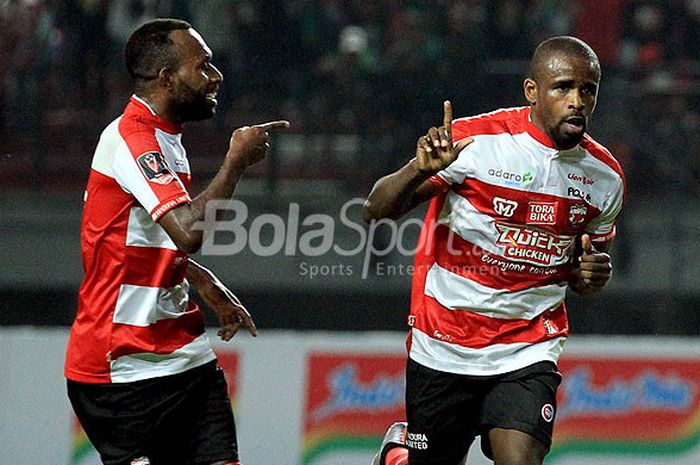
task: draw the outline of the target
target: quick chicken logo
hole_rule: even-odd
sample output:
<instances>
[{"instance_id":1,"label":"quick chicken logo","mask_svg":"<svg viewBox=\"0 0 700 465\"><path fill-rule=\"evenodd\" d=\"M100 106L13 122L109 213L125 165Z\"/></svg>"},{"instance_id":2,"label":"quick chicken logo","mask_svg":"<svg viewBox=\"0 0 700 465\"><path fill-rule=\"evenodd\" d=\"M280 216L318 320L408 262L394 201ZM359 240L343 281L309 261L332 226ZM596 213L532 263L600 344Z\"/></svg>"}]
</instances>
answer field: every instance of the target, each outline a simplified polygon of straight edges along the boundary
<instances>
[{"instance_id":1,"label":"quick chicken logo","mask_svg":"<svg viewBox=\"0 0 700 465\"><path fill-rule=\"evenodd\" d=\"M515 261L528 263L540 266L549 266L561 264L568 256L574 242L574 236L560 236L551 234L545 231L537 230L509 224L496 223L495 226L499 234L495 244L504 247L504 257Z\"/></svg>"}]
</instances>

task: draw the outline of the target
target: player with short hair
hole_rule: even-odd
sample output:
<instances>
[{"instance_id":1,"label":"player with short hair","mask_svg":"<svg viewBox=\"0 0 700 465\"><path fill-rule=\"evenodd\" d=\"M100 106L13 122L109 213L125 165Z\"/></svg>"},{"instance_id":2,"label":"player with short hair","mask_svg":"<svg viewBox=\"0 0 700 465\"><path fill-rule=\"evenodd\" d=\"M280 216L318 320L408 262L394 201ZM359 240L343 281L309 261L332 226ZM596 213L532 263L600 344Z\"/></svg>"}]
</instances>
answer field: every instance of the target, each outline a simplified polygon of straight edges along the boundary
<instances>
[{"instance_id":1,"label":"player with short hair","mask_svg":"<svg viewBox=\"0 0 700 465\"><path fill-rule=\"evenodd\" d=\"M245 168L265 158L270 131L289 127L285 120L235 129L220 169L206 189L193 199L188 192L191 180L189 163L181 139L183 123L213 117L222 76L212 62L212 51L188 22L172 19L157 19L144 24L132 34L126 46L126 66L134 82L134 93L121 116L105 128L96 147L86 191L81 233L84 279L80 288L77 316L70 332L65 366L68 394L78 419L106 465L238 465L238 446L226 381L207 338L202 311L187 295L192 283L203 301L217 314L221 325L219 336L228 342L241 327L256 335L254 321L237 297L210 271L187 257L201 248L203 231L195 225L204 218L208 200L230 198Z\"/></svg>"},{"instance_id":2,"label":"player with short hair","mask_svg":"<svg viewBox=\"0 0 700 465\"><path fill-rule=\"evenodd\" d=\"M610 279L612 268L609 253L624 195L624 175L609 151L585 133L596 104L601 74L599 60L587 43L573 37L555 37L542 42L535 51L522 89L530 106L505 109L453 121L450 101L444 103L444 125L430 130L418 140L415 158L396 172L377 181L364 206L365 219L397 218L424 201L431 200L415 259L409 327L406 399L407 422L391 425L374 464L455 465L463 463L472 440L480 434L484 453L498 465L541 465L550 447L556 407L556 392L561 379L556 365L570 329L564 301L567 287L582 295L598 293Z\"/></svg>"}]
</instances>

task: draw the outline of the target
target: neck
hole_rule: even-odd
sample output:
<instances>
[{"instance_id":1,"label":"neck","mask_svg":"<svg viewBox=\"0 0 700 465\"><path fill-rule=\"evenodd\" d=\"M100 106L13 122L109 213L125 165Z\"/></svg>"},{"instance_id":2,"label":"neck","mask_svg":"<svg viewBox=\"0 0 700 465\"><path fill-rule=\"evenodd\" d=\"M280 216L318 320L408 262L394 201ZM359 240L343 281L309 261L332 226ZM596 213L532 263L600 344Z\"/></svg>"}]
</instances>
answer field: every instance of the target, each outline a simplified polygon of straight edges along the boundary
<instances>
[{"instance_id":1,"label":"neck","mask_svg":"<svg viewBox=\"0 0 700 465\"><path fill-rule=\"evenodd\" d=\"M160 117L166 121L175 124L182 124L182 123L173 111L167 100L152 92L136 91L134 94L147 103L152 110Z\"/></svg>"}]
</instances>

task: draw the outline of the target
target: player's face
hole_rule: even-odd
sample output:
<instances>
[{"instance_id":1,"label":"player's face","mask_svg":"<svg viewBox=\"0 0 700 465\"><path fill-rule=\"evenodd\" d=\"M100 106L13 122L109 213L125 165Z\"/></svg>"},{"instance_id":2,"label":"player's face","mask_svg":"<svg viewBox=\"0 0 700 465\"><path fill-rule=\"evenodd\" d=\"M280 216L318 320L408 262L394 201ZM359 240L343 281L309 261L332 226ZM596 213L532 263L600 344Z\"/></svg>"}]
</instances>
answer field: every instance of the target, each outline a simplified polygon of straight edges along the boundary
<instances>
[{"instance_id":1,"label":"player's face","mask_svg":"<svg viewBox=\"0 0 700 465\"><path fill-rule=\"evenodd\" d=\"M216 96L223 77L219 70L211 63L212 52L197 31L190 29L173 31L171 38L175 42L180 58L179 66L173 74L172 89L172 103L181 122L202 120L212 117L215 112L217 103Z\"/></svg>"},{"instance_id":2,"label":"player's face","mask_svg":"<svg viewBox=\"0 0 700 465\"><path fill-rule=\"evenodd\" d=\"M560 150L574 148L581 140L587 127L589 118L595 108L600 77L600 70L596 63L581 57L573 57L562 54L553 54L543 65L538 74L537 80L526 79L524 85L525 96L531 104L532 111L531 115L533 123L547 134L556 148Z\"/></svg>"}]
</instances>

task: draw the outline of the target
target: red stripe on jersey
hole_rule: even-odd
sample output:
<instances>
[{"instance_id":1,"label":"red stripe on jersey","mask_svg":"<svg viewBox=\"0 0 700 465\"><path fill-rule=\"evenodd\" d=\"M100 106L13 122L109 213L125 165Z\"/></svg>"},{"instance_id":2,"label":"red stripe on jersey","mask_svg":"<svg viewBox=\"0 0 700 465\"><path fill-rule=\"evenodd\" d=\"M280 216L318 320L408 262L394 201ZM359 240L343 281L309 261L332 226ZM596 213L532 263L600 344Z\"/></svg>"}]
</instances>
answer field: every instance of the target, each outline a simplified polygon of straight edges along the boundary
<instances>
[{"instance_id":1,"label":"red stripe on jersey","mask_svg":"<svg viewBox=\"0 0 700 465\"><path fill-rule=\"evenodd\" d=\"M528 225L560 235L576 235L584 232L587 224L602 213L599 209L579 199L573 199L535 192L530 192L494 185L472 178L467 178L463 184L453 187L454 192L463 197L480 212L489 215L497 221L502 221ZM535 206L553 206L556 213L551 220L539 221L530 216ZM572 207L581 207L584 206L586 213L573 225L570 221L570 211ZM517 206L513 209L507 209L496 211L497 198L512 202L517 202Z\"/></svg>"},{"instance_id":2,"label":"red stripe on jersey","mask_svg":"<svg viewBox=\"0 0 700 465\"><path fill-rule=\"evenodd\" d=\"M435 252L437 264L444 269L492 289L518 291L533 287L537 287L560 283L568 280L574 266L570 264L548 267L541 267L523 263L519 263L489 252L470 242L465 240L444 225L438 225L435 232L437 242L450 245L446 247L437 247Z\"/></svg>"},{"instance_id":3,"label":"red stripe on jersey","mask_svg":"<svg viewBox=\"0 0 700 465\"><path fill-rule=\"evenodd\" d=\"M470 136L481 135L495 135L505 133L513 135L525 132L529 134L536 140L542 144L550 148L554 148L553 144L547 135L530 121L530 107L520 107L498 110L493 112L466 118L455 120L452 125L453 141L457 141Z\"/></svg>"},{"instance_id":4,"label":"red stripe on jersey","mask_svg":"<svg viewBox=\"0 0 700 465\"><path fill-rule=\"evenodd\" d=\"M122 283L136 286L168 288L181 284L185 276L186 269L188 265L187 254L183 251L151 247L139 247L127 246L124 260L125 270Z\"/></svg>"},{"instance_id":5,"label":"red stripe on jersey","mask_svg":"<svg viewBox=\"0 0 700 465\"><path fill-rule=\"evenodd\" d=\"M144 110L143 104L137 100L132 99L138 106L128 106L118 125L119 134L125 142L131 155L135 161L134 169L139 171L144 178L154 195L158 198L159 204L153 211L149 212L156 222L164 213L178 205L189 201L189 195L182 184L178 181L181 175L164 184L148 179L139 166L137 160L140 156L149 152L157 152L160 156L162 162L168 164L156 136L152 122L157 120L159 129L164 125L173 131L177 127L169 127L167 122L150 114L150 110ZM172 167L167 168L174 174Z\"/></svg>"},{"instance_id":6,"label":"red stripe on jersey","mask_svg":"<svg viewBox=\"0 0 700 465\"><path fill-rule=\"evenodd\" d=\"M496 344L528 343L533 344L559 337L568 335L569 330L566 309L563 303L554 309L543 313L531 320L519 319L505 319L493 318L468 311L447 309L432 297L425 296L424 311L414 314L415 318L414 327L425 333L434 339L474 349L480 349Z\"/></svg>"},{"instance_id":7,"label":"red stripe on jersey","mask_svg":"<svg viewBox=\"0 0 700 465\"><path fill-rule=\"evenodd\" d=\"M592 138L588 134L584 134L583 139L580 145L594 157L604 163L619 175L623 183L623 188L626 196L626 183L624 174L620 164L607 149Z\"/></svg>"},{"instance_id":8,"label":"red stripe on jersey","mask_svg":"<svg viewBox=\"0 0 700 465\"><path fill-rule=\"evenodd\" d=\"M160 320L146 327L114 323L111 342L111 359L114 360L122 356L137 353L169 354L189 343L204 333L205 327L203 315L197 306L193 305L190 309L177 318Z\"/></svg>"}]
</instances>

